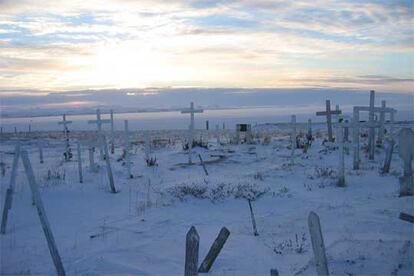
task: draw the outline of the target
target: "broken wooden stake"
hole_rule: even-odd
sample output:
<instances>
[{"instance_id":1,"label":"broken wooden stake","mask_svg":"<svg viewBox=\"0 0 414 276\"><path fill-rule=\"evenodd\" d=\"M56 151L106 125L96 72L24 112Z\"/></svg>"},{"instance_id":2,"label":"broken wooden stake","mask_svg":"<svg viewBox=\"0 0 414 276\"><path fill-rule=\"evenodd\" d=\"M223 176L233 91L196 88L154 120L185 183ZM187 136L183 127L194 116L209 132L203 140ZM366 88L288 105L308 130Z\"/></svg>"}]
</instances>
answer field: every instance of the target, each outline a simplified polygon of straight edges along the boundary
<instances>
[{"instance_id":1,"label":"broken wooden stake","mask_svg":"<svg viewBox=\"0 0 414 276\"><path fill-rule=\"evenodd\" d=\"M248 199L248 202L250 210L251 217L252 223L253 228L254 236L258 236L259 235L256 227L256 223L253 210L252 208L251 201L252 200Z\"/></svg>"},{"instance_id":2,"label":"broken wooden stake","mask_svg":"<svg viewBox=\"0 0 414 276\"><path fill-rule=\"evenodd\" d=\"M41 164L45 163L44 162L43 155L43 150L42 145L39 144L38 148L39 146L39 159Z\"/></svg>"},{"instance_id":3,"label":"broken wooden stake","mask_svg":"<svg viewBox=\"0 0 414 276\"><path fill-rule=\"evenodd\" d=\"M198 270L199 273L208 273L215 260L219 254L230 234L230 231L225 227L223 227L220 231L219 235L217 237L211 247L207 255L200 266Z\"/></svg>"},{"instance_id":4,"label":"broken wooden stake","mask_svg":"<svg viewBox=\"0 0 414 276\"><path fill-rule=\"evenodd\" d=\"M199 236L195 227L193 225L188 232L186 236L186 246L185 267L185 276L197 276L198 274L198 264L199 242Z\"/></svg>"},{"instance_id":5,"label":"broken wooden stake","mask_svg":"<svg viewBox=\"0 0 414 276\"><path fill-rule=\"evenodd\" d=\"M33 197L44 233L48 244L49 250L55 266L58 276L65 275L65 271L53 236L46 214L35 179L32 167L26 151L21 151L21 155L23 164Z\"/></svg>"},{"instance_id":6,"label":"broken wooden stake","mask_svg":"<svg viewBox=\"0 0 414 276\"><path fill-rule=\"evenodd\" d=\"M208 176L208 172L206 168L205 164L200 154L198 154L198 156L200 160L200 162L203 168L206 175L207 176Z\"/></svg>"},{"instance_id":7,"label":"broken wooden stake","mask_svg":"<svg viewBox=\"0 0 414 276\"><path fill-rule=\"evenodd\" d=\"M272 276L279 276L279 273L277 269L271 269L270 273L271 275Z\"/></svg>"},{"instance_id":8,"label":"broken wooden stake","mask_svg":"<svg viewBox=\"0 0 414 276\"><path fill-rule=\"evenodd\" d=\"M310 212L308 219L308 223L314 255L316 268L318 276L329 276L329 274L325 249L321 228L320 221L318 216L315 212Z\"/></svg>"},{"instance_id":9,"label":"broken wooden stake","mask_svg":"<svg viewBox=\"0 0 414 276\"><path fill-rule=\"evenodd\" d=\"M414 223L414 216L403 212L400 212L399 218L402 220L407 221L413 223Z\"/></svg>"}]
</instances>

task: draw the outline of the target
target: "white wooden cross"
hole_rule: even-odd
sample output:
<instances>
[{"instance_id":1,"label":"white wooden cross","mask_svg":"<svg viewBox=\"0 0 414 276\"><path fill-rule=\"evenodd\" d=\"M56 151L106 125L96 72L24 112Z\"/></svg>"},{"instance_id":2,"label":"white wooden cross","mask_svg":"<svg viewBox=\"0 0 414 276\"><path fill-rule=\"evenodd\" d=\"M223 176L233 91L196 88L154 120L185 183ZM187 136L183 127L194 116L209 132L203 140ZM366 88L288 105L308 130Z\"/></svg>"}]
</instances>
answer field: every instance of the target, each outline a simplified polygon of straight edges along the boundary
<instances>
[{"instance_id":1,"label":"white wooden cross","mask_svg":"<svg viewBox=\"0 0 414 276\"><path fill-rule=\"evenodd\" d=\"M102 130L102 125L106 123L111 123L111 120L103 119L101 119L101 116L100 109L97 109L96 112L97 119L95 120L89 120L88 123L91 124L96 124L97 126L97 132L98 137L101 137L103 135ZM100 155L101 159L103 159L104 153L103 154L103 149L102 147L98 147L100 148Z\"/></svg>"},{"instance_id":2,"label":"white wooden cross","mask_svg":"<svg viewBox=\"0 0 414 276\"><path fill-rule=\"evenodd\" d=\"M72 123L72 121L67 121L66 118L66 114L63 114L63 120L57 123L60 125L63 125L63 128L65 136L66 143L65 146L66 147L65 152L65 161L67 161L70 159L69 156L70 151L69 136L69 132L68 127L67 125Z\"/></svg>"},{"instance_id":3,"label":"white wooden cross","mask_svg":"<svg viewBox=\"0 0 414 276\"><path fill-rule=\"evenodd\" d=\"M129 138L128 120L125 120L124 122L125 136L124 140L125 144L125 157L127 169L128 174L128 178L133 178L133 176L131 172L131 168L130 153L130 147L131 149Z\"/></svg>"},{"instance_id":4,"label":"white wooden cross","mask_svg":"<svg viewBox=\"0 0 414 276\"><path fill-rule=\"evenodd\" d=\"M388 108L384 106L380 107L374 107L375 99L375 91L371 90L370 93L370 106L354 106L353 114L356 125L354 131L354 139L357 143L359 145L359 127L365 127L369 128L368 146L369 148L369 160L374 160L375 146L375 128L381 128L381 122L375 121L375 112L379 112L379 113L383 112L385 117L385 113L394 113L397 111L392 108ZM369 118L368 122L364 123L359 122L359 111L369 111ZM354 169L358 169L359 155L359 146L354 150Z\"/></svg>"},{"instance_id":5,"label":"white wooden cross","mask_svg":"<svg viewBox=\"0 0 414 276\"><path fill-rule=\"evenodd\" d=\"M319 116L326 116L327 120L328 134L328 140L331 142L333 142L332 125L332 115L337 115L341 114L341 110L339 110L331 111L330 102L330 100L326 100L326 111L322 111L316 112L316 115Z\"/></svg>"},{"instance_id":6,"label":"white wooden cross","mask_svg":"<svg viewBox=\"0 0 414 276\"><path fill-rule=\"evenodd\" d=\"M194 122L194 114L197 113L203 113L203 109L195 109L194 107L194 103L192 102L191 101L190 108L184 109L180 112L183 114L190 114L190 123L188 136L189 150L189 164L192 164L192 150L193 140Z\"/></svg>"},{"instance_id":7,"label":"white wooden cross","mask_svg":"<svg viewBox=\"0 0 414 276\"><path fill-rule=\"evenodd\" d=\"M291 118L291 125L292 129L291 136L291 162L293 165L294 161L294 152L297 145L296 140L296 115L292 115Z\"/></svg>"}]
</instances>

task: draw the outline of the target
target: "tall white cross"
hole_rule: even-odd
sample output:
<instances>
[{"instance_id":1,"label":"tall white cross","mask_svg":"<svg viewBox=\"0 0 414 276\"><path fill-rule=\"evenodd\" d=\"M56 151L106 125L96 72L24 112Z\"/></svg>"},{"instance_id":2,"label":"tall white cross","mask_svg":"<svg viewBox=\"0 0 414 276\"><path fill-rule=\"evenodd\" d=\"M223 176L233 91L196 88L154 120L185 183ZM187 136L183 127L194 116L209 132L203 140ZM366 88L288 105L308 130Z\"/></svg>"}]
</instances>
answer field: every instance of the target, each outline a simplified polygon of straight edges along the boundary
<instances>
[{"instance_id":1,"label":"tall white cross","mask_svg":"<svg viewBox=\"0 0 414 276\"><path fill-rule=\"evenodd\" d=\"M331 111L330 102L330 100L326 100L326 111L315 112L317 113L315 114L318 116L326 116L327 120L328 134L328 140L331 142L333 142L332 125L332 115L337 115L341 114L341 110L339 110L339 106L338 105L338 109L334 111Z\"/></svg>"},{"instance_id":2,"label":"tall white cross","mask_svg":"<svg viewBox=\"0 0 414 276\"><path fill-rule=\"evenodd\" d=\"M96 124L97 126L97 132L98 137L101 137L103 135L102 132L102 125L106 123L110 123L111 121L112 120L102 119L101 120L101 116L100 109L97 109L96 112L97 119L95 120L90 120L89 119L88 124ZM100 156L102 160L104 155L102 147L98 147L100 148Z\"/></svg>"},{"instance_id":3,"label":"tall white cross","mask_svg":"<svg viewBox=\"0 0 414 276\"><path fill-rule=\"evenodd\" d=\"M203 113L203 110L201 109L195 109L194 107L194 103L192 102L191 101L190 108L184 109L180 112L183 114L190 114L190 121L188 142L189 144L189 164L193 163L192 162L192 150L193 140L194 122L194 114L197 113Z\"/></svg>"},{"instance_id":4,"label":"tall white cross","mask_svg":"<svg viewBox=\"0 0 414 276\"><path fill-rule=\"evenodd\" d=\"M385 117L385 113L391 113L391 114L396 112L396 110L392 108L388 108L384 106L380 107L374 107L375 99L375 91L371 90L370 93L370 106L354 106L354 117L358 125L354 132L354 139L359 142L359 127L365 127L369 128L368 147L369 145L369 159L374 161L375 145L375 128L381 128L381 122L375 121L375 112L379 112L379 113L383 112ZM369 111L369 118L368 122L364 123L359 123L359 111ZM359 159L359 146L354 153L354 169L359 166L355 163Z\"/></svg>"},{"instance_id":5,"label":"tall white cross","mask_svg":"<svg viewBox=\"0 0 414 276\"><path fill-rule=\"evenodd\" d=\"M65 136L65 143L66 143L65 147L66 147L65 151L66 153L65 158L66 162L69 158L69 151L70 147L69 142L69 134L68 127L67 125L72 123L72 121L68 121L66 120L66 116L67 115L63 114L63 120L57 123L60 125L63 125L63 128Z\"/></svg>"}]
</instances>

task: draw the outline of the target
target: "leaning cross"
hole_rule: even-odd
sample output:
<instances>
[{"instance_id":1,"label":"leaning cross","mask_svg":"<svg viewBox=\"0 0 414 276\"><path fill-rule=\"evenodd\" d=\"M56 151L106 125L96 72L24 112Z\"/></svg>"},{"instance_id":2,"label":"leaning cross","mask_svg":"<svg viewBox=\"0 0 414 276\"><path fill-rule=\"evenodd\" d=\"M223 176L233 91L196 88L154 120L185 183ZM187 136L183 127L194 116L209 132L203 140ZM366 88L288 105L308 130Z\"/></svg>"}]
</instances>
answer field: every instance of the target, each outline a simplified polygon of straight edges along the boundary
<instances>
[{"instance_id":1,"label":"leaning cross","mask_svg":"<svg viewBox=\"0 0 414 276\"><path fill-rule=\"evenodd\" d=\"M193 139L194 123L194 114L197 113L203 113L203 110L201 109L195 109L194 107L194 103L192 102L191 101L190 108L184 109L180 112L183 114L190 114L190 121L188 142L189 144L189 164L192 164L192 158L191 160L192 154Z\"/></svg>"},{"instance_id":2,"label":"leaning cross","mask_svg":"<svg viewBox=\"0 0 414 276\"><path fill-rule=\"evenodd\" d=\"M339 110L331 111L330 102L330 100L326 100L326 111L322 111L316 112L316 115L319 116L326 116L327 118L328 134L328 138L330 142L333 142L332 127L332 115L338 115L342 113L341 110Z\"/></svg>"},{"instance_id":3,"label":"leaning cross","mask_svg":"<svg viewBox=\"0 0 414 276\"><path fill-rule=\"evenodd\" d=\"M105 123L111 123L111 120L105 120L101 119L101 116L100 109L97 109L96 112L97 119L95 120L89 120L88 123L91 124L97 124L97 128L98 134L97 132L98 137L101 137L102 133L102 125ZM102 147L100 147L100 156L102 160L104 155Z\"/></svg>"},{"instance_id":4,"label":"leaning cross","mask_svg":"<svg viewBox=\"0 0 414 276\"><path fill-rule=\"evenodd\" d=\"M63 114L63 120L57 123L60 125L63 125L66 143L65 156L65 161L68 161L69 159L70 146L69 143L69 132L68 127L67 125L72 123L72 121L67 121L66 118L66 114Z\"/></svg>"}]
</instances>

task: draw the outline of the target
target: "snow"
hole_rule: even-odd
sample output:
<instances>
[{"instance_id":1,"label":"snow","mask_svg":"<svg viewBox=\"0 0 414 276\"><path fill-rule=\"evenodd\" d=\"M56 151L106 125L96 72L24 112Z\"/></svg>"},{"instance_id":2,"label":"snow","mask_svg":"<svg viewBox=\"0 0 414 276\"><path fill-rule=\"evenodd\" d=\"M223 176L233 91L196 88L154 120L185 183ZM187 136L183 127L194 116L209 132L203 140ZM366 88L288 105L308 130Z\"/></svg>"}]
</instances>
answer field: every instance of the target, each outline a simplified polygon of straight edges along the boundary
<instances>
[{"instance_id":1,"label":"snow","mask_svg":"<svg viewBox=\"0 0 414 276\"><path fill-rule=\"evenodd\" d=\"M217 145L214 130L209 134L210 149L194 148L193 161L198 161L197 153L202 156L210 175L206 176L200 164L186 165L188 158L181 141L187 132L176 130L150 132L153 138L171 139L170 143L153 149L152 155L157 157L158 166L147 167L144 159L143 132L131 132L130 139L134 144L131 153L133 179L128 179L126 166L116 161L122 150L122 131L117 132L115 155L110 156L117 194L110 193L104 162L95 151L95 161L101 166L97 172L90 171L86 142L92 140L93 132L82 131L70 133L73 153L78 138L83 144L82 151L84 183L79 184L76 156L69 162L63 162L64 142L62 133L33 133L28 138L7 136L0 144L1 159L6 165L6 175L1 177L1 207L8 186L15 142L19 139L28 151L50 223L67 275L184 275L185 235L193 224L200 235L200 264L223 226L230 230L230 236L210 271L210 275L270 275L270 268L277 268L281 275L316 275L312 259L313 255L307 223L308 214L312 210L319 215L328 258L328 264L331 275L413 275L413 251L414 225L398 218L400 212L414 213L413 199L409 197L398 197L399 187L398 177L402 175L402 162L395 151L389 175L379 174L386 151L378 147L374 161L369 161L361 149L361 170L352 171L352 148L345 158L346 188L335 187L339 160L338 151L329 149L322 145L324 135L323 126L313 133L321 133L305 155L299 148L295 152L295 163L291 165L288 132L270 127L255 129L257 144L232 145L227 143L229 131L223 132L224 145ZM39 274L54 275L55 271L35 208L31 203L30 190L20 161L12 208L9 213L7 233L0 236L1 246L0 274ZM259 234L254 236L246 197L251 197L254 192L265 193L252 202ZM40 164L37 144L40 140L43 144L44 163ZM266 135L273 135L270 144L259 143L258 136L263 140ZM60 175L61 179L47 179L48 171ZM207 132L199 130L194 137L207 137ZM362 137L361 147L368 142ZM195 194L184 196L184 192Z\"/></svg>"}]
</instances>

